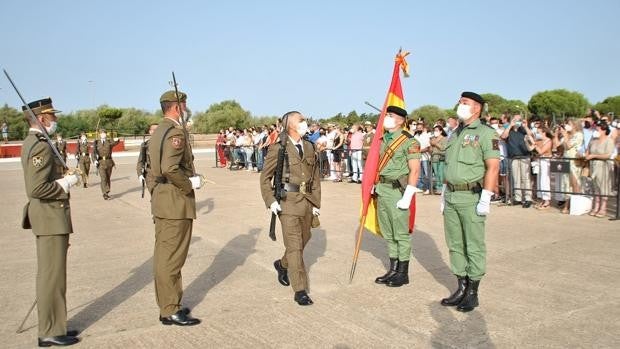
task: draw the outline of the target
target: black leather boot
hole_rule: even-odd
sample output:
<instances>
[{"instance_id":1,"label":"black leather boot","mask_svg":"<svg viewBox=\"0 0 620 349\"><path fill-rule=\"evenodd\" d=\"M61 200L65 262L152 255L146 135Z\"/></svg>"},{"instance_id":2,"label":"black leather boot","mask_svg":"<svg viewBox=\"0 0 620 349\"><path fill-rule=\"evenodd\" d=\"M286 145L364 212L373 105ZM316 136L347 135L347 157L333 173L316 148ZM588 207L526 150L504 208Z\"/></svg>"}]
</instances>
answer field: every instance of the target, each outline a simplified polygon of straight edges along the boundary
<instances>
[{"instance_id":1,"label":"black leather boot","mask_svg":"<svg viewBox=\"0 0 620 349\"><path fill-rule=\"evenodd\" d=\"M451 295L447 298L441 299L441 305L446 306L457 306L462 300L465 295L465 291L469 280L467 276L457 276L458 284L456 291Z\"/></svg>"},{"instance_id":2,"label":"black leather boot","mask_svg":"<svg viewBox=\"0 0 620 349\"><path fill-rule=\"evenodd\" d=\"M457 307L457 311L464 312L468 312L472 310L479 305L478 298L478 287L481 280L469 280L468 284L465 291L465 295Z\"/></svg>"},{"instance_id":3,"label":"black leather boot","mask_svg":"<svg viewBox=\"0 0 620 349\"><path fill-rule=\"evenodd\" d=\"M375 283L382 284L386 284L389 278L396 274L398 266L398 259L396 258L390 258L390 267L386 274L383 275L375 279Z\"/></svg>"},{"instance_id":4,"label":"black leather boot","mask_svg":"<svg viewBox=\"0 0 620 349\"><path fill-rule=\"evenodd\" d=\"M399 287L409 283L408 272L409 261L399 261L397 270L396 274L387 281L386 285L390 287Z\"/></svg>"}]
</instances>

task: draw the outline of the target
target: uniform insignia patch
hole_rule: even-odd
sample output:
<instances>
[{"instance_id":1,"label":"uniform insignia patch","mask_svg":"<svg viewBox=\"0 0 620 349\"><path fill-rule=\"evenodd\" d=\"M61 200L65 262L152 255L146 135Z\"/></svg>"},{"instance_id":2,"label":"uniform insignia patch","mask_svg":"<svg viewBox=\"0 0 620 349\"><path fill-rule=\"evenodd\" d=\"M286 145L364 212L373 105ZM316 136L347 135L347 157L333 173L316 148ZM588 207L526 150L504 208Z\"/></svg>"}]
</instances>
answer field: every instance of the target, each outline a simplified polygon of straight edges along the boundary
<instances>
[{"instance_id":1,"label":"uniform insignia patch","mask_svg":"<svg viewBox=\"0 0 620 349\"><path fill-rule=\"evenodd\" d=\"M182 149L182 147L183 147L181 138L177 137L173 137L171 140L173 148L178 149Z\"/></svg>"},{"instance_id":2,"label":"uniform insignia patch","mask_svg":"<svg viewBox=\"0 0 620 349\"><path fill-rule=\"evenodd\" d=\"M37 168L39 168L43 166L43 158L40 156L34 156L32 159L33 166Z\"/></svg>"},{"instance_id":3,"label":"uniform insignia patch","mask_svg":"<svg viewBox=\"0 0 620 349\"><path fill-rule=\"evenodd\" d=\"M492 149L495 150L500 150L499 145L499 140L497 139L492 139Z\"/></svg>"}]
</instances>

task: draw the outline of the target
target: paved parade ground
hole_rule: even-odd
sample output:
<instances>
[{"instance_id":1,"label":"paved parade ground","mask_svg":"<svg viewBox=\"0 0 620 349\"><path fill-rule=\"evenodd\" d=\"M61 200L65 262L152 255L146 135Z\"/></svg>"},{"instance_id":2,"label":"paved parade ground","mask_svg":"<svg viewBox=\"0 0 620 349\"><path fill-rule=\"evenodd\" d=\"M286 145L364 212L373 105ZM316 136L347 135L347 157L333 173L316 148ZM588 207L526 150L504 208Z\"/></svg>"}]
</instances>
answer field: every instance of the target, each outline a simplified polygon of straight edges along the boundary
<instances>
[{"instance_id":1,"label":"paved parade ground","mask_svg":"<svg viewBox=\"0 0 620 349\"><path fill-rule=\"evenodd\" d=\"M292 289L278 285L272 263L284 252L280 232L276 244L268 238L269 215L259 195L258 174L214 168L213 153L197 154L196 169L216 184L209 184L197 192L197 216L189 256L183 270L184 302L203 323L189 328L160 325L152 280L152 258L154 235L148 197L140 199L140 187L135 171L136 156L117 157L112 179L111 201L102 200L98 177L91 172L91 188L73 188L71 201L74 230L69 251L67 296L69 327L82 330L80 348L384 348L392 347L415 348L608 348L620 346L620 227L620 223L586 216L566 216L556 211L493 206L487 224L488 273L480 285L480 307L467 315L441 306L438 301L451 293L457 283L449 269L438 196L418 196L417 225L413 237L414 255L410 269L411 284L397 289L374 284L374 278L384 273L387 259L384 241L365 233L354 283L347 282L359 213L359 185L324 181L320 228L313 230L313 236L305 252L305 264L309 270L310 294L316 304L303 308L294 303ZM21 211L26 199L20 162L4 162L0 164L0 310L1 348L27 348L36 346L36 311L27 319L25 333L15 332L34 299L36 260L34 235L20 228Z\"/></svg>"}]
</instances>

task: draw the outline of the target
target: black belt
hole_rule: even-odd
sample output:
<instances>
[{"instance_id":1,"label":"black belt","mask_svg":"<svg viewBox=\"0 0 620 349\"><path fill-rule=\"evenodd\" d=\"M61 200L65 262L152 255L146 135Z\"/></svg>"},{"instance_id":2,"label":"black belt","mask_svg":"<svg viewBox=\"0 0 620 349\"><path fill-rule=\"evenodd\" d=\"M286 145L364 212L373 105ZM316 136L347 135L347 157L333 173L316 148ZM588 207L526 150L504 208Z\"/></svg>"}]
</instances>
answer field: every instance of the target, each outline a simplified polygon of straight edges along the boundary
<instances>
[{"instance_id":1,"label":"black belt","mask_svg":"<svg viewBox=\"0 0 620 349\"><path fill-rule=\"evenodd\" d=\"M87 156L90 154L86 153L81 153L82 156Z\"/></svg>"},{"instance_id":2,"label":"black belt","mask_svg":"<svg viewBox=\"0 0 620 349\"><path fill-rule=\"evenodd\" d=\"M283 183L283 188L288 192L299 192L300 190L300 186L296 184L288 183Z\"/></svg>"},{"instance_id":3,"label":"black belt","mask_svg":"<svg viewBox=\"0 0 620 349\"><path fill-rule=\"evenodd\" d=\"M161 177L155 177L155 182L158 183L163 184L168 182L167 178L163 176L159 176Z\"/></svg>"},{"instance_id":4,"label":"black belt","mask_svg":"<svg viewBox=\"0 0 620 349\"><path fill-rule=\"evenodd\" d=\"M472 183L468 183L456 184L446 183L446 186L448 190L452 192L459 191L471 191L474 193L480 193L482 190L482 185L478 182L470 182Z\"/></svg>"},{"instance_id":5,"label":"black belt","mask_svg":"<svg viewBox=\"0 0 620 349\"><path fill-rule=\"evenodd\" d=\"M402 187L400 181L397 179L389 179L383 176L379 176L379 183L388 184L390 184L391 185L393 189L401 189Z\"/></svg>"}]
</instances>

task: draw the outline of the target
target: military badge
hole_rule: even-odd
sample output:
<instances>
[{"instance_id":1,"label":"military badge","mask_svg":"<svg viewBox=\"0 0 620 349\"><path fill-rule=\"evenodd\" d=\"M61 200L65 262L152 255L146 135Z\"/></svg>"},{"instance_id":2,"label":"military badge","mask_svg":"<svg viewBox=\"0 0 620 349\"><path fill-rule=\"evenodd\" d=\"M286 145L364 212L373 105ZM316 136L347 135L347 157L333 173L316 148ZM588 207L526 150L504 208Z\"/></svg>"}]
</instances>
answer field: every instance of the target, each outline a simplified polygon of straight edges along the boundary
<instances>
[{"instance_id":1,"label":"military badge","mask_svg":"<svg viewBox=\"0 0 620 349\"><path fill-rule=\"evenodd\" d=\"M492 139L492 149L495 150L500 150L499 147L499 140L497 139Z\"/></svg>"},{"instance_id":2,"label":"military badge","mask_svg":"<svg viewBox=\"0 0 620 349\"><path fill-rule=\"evenodd\" d=\"M417 142L413 142L409 148L408 150L408 154L413 154L420 153L420 144Z\"/></svg>"},{"instance_id":3,"label":"military badge","mask_svg":"<svg viewBox=\"0 0 620 349\"><path fill-rule=\"evenodd\" d=\"M36 168L39 168L43 166L43 158L40 156L34 156L32 159L33 166Z\"/></svg>"},{"instance_id":4,"label":"military badge","mask_svg":"<svg viewBox=\"0 0 620 349\"><path fill-rule=\"evenodd\" d=\"M173 137L171 140L173 148L178 149L182 149L183 145L182 143L182 139L178 137Z\"/></svg>"}]
</instances>

